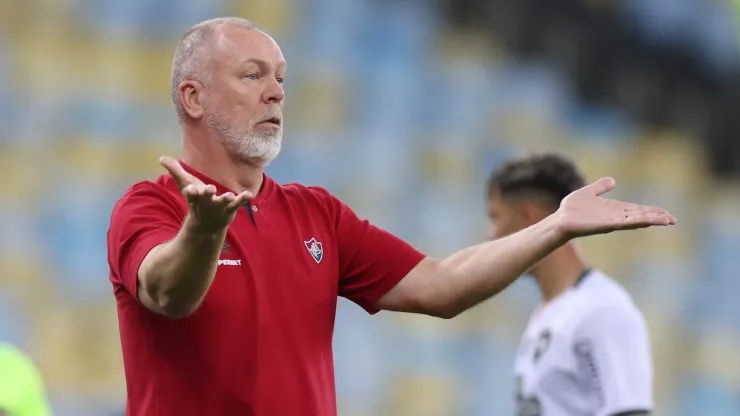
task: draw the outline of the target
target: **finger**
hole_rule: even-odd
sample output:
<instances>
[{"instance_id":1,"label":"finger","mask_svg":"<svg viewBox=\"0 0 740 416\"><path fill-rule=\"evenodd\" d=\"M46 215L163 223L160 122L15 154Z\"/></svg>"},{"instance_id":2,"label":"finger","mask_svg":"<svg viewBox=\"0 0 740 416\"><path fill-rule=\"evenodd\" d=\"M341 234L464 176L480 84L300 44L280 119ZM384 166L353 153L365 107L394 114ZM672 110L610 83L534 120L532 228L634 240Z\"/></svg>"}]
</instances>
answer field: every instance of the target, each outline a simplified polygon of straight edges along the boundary
<instances>
[{"instance_id":1,"label":"finger","mask_svg":"<svg viewBox=\"0 0 740 416\"><path fill-rule=\"evenodd\" d=\"M586 186L585 188L594 195L599 196L604 194L610 191L614 188L616 184L614 179L610 177L604 177Z\"/></svg>"},{"instance_id":2,"label":"finger","mask_svg":"<svg viewBox=\"0 0 740 416\"><path fill-rule=\"evenodd\" d=\"M214 195L211 200L215 203L222 204L227 206L236 199L236 195L231 192L227 192L223 194L218 196Z\"/></svg>"},{"instance_id":3,"label":"finger","mask_svg":"<svg viewBox=\"0 0 740 416\"><path fill-rule=\"evenodd\" d=\"M626 217L622 223L623 229L630 229L645 228L653 226L666 226L673 225L675 222L671 216L649 214L651 215L639 215Z\"/></svg>"},{"instance_id":4,"label":"finger","mask_svg":"<svg viewBox=\"0 0 740 416\"><path fill-rule=\"evenodd\" d=\"M626 208L621 211L629 215L666 215L664 216L671 215L664 209L656 207L644 206L639 206L632 208Z\"/></svg>"},{"instance_id":5,"label":"finger","mask_svg":"<svg viewBox=\"0 0 740 416\"><path fill-rule=\"evenodd\" d=\"M660 216L668 218L671 224L675 224L677 221L675 217L666 210L661 208L649 206L642 206L638 205L634 207L625 208L622 213L626 217L631 217L643 215L652 216Z\"/></svg>"},{"instance_id":6,"label":"finger","mask_svg":"<svg viewBox=\"0 0 740 416\"><path fill-rule=\"evenodd\" d=\"M199 199L205 194L206 190L206 186L202 183L196 183L190 184L185 187L182 192L185 197L190 201L194 201Z\"/></svg>"},{"instance_id":7,"label":"finger","mask_svg":"<svg viewBox=\"0 0 740 416\"><path fill-rule=\"evenodd\" d=\"M234 201L233 201L228 205L227 209L233 211L237 210L249 200L254 195L249 191L244 191L235 197Z\"/></svg>"},{"instance_id":8,"label":"finger","mask_svg":"<svg viewBox=\"0 0 740 416\"><path fill-rule=\"evenodd\" d=\"M191 175L182 167L178 161L168 156L163 156L159 158L159 162L171 175L178 185L179 188L182 189L191 183L200 182L198 179Z\"/></svg>"}]
</instances>

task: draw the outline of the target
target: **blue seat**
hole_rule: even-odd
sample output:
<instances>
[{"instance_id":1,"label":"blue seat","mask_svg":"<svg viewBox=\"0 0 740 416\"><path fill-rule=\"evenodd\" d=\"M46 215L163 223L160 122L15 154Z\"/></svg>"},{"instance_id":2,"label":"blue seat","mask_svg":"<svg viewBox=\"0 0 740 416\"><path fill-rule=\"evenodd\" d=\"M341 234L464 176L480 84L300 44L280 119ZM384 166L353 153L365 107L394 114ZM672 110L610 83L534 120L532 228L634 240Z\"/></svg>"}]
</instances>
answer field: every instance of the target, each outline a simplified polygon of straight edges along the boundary
<instances>
[{"instance_id":1,"label":"blue seat","mask_svg":"<svg viewBox=\"0 0 740 416\"><path fill-rule=\"evenodd\" d=\"M5 291L0 286L0 342L5 342L16 346L21 349L25 350L29 347L28 343L28 332L30 328L29 323L23 310L23 303L13 293Z\"/></svg>"},{"instance_id":2,"label":"blue seat","mask_svg":"<svg viewBox=\"0 0 740 416\"><path fill-rule=\"evenodd\" d=\"M705 377L695 375L687 379L687 382L682 391L678 396L682 398L681 405L681 416L709 415L716 416L735 416L740 414L740 397L736 391L726 386L723 386Z\"/></svg>"},{"instance_id":3,"label":"blue seat","mask_svg":"<svg viewBox=\"0 0 740 416\"><path fill-rule=\"evenodd\" d=\"M80 192L75 199L66 198L66 193L62 186L56 189L65 195L53 196L56 204L48 206L39 219L40 240L51 254L49 261L56 265L57 274L53 276L62 294L73 300L93 299L109 295L111 287L107 277L108 273L106 237L111 210L114 202L119 195L114 196L102 185L103 189L88 189L88 193ZM75 186L73 182L68 182L66 186Z\"/></svg>"}]
</instances>

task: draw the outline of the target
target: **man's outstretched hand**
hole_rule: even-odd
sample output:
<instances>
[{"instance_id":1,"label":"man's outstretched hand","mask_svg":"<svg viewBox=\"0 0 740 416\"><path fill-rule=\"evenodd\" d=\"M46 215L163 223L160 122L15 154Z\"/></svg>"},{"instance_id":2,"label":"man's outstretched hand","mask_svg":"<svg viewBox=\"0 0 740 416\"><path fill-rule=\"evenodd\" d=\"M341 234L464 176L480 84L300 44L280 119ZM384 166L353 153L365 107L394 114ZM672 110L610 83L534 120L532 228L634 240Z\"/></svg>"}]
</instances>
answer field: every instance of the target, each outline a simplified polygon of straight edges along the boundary
<instances>
[{"instance_id":1,"label":"man's outstretched hand","mask_svg":"<svg viewBox=\"0 0 740 416\"><path fill-rule=\"evenodd\" d=\"M233 220L237 211L241 208L252 195L248 190L236 196L233 192L228 192L221 195L216 195L216 187L212 184L206 184L186 171L177 161L164 155L159 161L162 166L167 169L175 181L183 196L187 199L193 224L196 230L202 232L217 232L228 226Z\"/></svg>"},{"instance_id":2,"label":"man's outstretched hand","mask_svg":"<svg viewBox=\"0 0 740 416\"><path fill-rule=\"evenodd\" d=\"M556 214L558 230L566 240L584 236L609 233L614 231L638 229L654 226L667 226L676 224L676 219L666 211L660 208L629 203L616 200L603 198L602 195L612 190L615 186L614 178L606 177L573 192L563 200Z\"/></svg>"}]
</instances>

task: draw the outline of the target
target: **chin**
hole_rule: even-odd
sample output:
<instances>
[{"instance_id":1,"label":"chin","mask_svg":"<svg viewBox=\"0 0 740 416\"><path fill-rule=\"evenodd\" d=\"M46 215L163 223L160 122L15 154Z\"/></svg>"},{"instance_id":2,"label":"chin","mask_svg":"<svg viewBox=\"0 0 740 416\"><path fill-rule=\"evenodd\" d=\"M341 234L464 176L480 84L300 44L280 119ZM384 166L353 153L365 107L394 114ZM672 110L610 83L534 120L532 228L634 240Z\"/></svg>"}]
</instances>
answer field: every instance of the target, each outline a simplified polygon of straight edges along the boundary
<instances>
[{"instance_id":1,"label":"chin","mask_svg":"<svg viewBox=\"0 0 740 416\"><path fill-rule=\"evenodd\" d=\"M277 146L272 145L270 148L260 149L256 151L242 152L241 151L242 159L253 165L257 166L264 167L270 164L278 155L281 149L279 142Z\"/></svg>"},{"instance_id":2,"label":"chin","mask_svg":"<svg viewBox=\"0 0 740 416\"><path fill-rule=\"evenodd\" d=\"M238 140L232 140L232 150L239 155L242 160L253 165L262 167L266 166L274 160L280 152L282 141L282 131L269 137L253 134L245 134Z\"/></svg>"}]
</instances>

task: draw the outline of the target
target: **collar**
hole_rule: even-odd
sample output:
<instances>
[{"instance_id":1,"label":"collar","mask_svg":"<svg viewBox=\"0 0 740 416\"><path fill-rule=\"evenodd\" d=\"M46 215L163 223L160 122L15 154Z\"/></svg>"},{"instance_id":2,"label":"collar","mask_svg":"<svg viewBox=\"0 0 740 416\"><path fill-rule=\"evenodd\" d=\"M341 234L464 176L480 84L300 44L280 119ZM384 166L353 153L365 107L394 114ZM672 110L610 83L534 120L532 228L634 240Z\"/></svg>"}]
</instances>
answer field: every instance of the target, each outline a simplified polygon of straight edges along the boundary
<instances>
[{"instance_id":1,"label":"collar","mask_svg":"<svg viewBox=\"0 0 740 416\"><path fill-rule=\"evenodd\" d=\"M181 160L178 161L185 171L199 179L206 184L211 184L215 186L219 195L228 192L236 193L235 191L228 188L217 181L198 171L188 165ZM273 191L274 191L276 184L270 177L263 172L263 181L257 197L250 199L254 202L267 200Z\"/></svg>"},{"instance_id":2,"label":"collar","mask_svg":"<svg viewBox=\"0 0 740 416\"><path fill-rule=\"evenodd\" d=\"M580 286L587 277L591 274L592 270L592 268L588 268L584 269L574 285L574 287L576 287Z\"/></svg>"}]
</instances>

